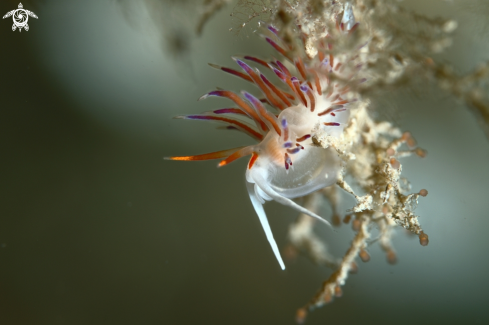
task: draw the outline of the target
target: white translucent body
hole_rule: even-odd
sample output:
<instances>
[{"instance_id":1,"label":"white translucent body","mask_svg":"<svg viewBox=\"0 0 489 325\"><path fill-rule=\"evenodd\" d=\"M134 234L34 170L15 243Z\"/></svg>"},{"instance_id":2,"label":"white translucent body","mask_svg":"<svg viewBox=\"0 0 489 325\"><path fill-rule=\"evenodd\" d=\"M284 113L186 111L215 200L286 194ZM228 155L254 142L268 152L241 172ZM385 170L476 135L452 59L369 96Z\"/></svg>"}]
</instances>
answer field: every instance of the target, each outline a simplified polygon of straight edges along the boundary
<instances>
[{"instance_id":1,"label":"white translucent body","mask_svg":"<svg viewBox=\"0 0 489 325\"><path fill-rule=\"evenodd\" d=\"M302 213L310 216L330 225L326 220L297 204L291 199L307 195L317 190L335 184L340 167L340 163L335 151L331 148L326 149L313 145L311 131L319 128L329 136L340 137L349 117L348 103L344 105L344 110L336 111L332 114L318 115L332 106L336 95L341 95L335 84L331 84L325 79L320 78L321 88L329 94L317 95L317 88L313 86L312 92L314 96L316 105L314 112L304 105L300 104L283 110L278 117L278 123L282 126L283 119L287 120L289 134L288 141L295 143L296 139L310 133L311 138L299 143L305 148L289 156L292 163L287 170L284 163L285 143L284 137L271 130L263 140L252 149L258 156L252 167L248 169L246 173L247 187L252 203L258 215L272 249L282 269L286 269L270 228L263 206L266 201L274 200L280 203L291 207ZM345 65L338 69L326 58L323 62L319 62L314 68L320 71L325 70L336 75L342 79L354 79L355 73L350 67L345 69ZM346 36L356 23L351 4L346 2L341 22ZM350 62L346 53L342 56L336 55L336 62ZM324 123L340 123L337 125L324 125ZM312 106L308 98L308 107Z\"/></svg>"},{"instance_id":2,"label":"white translucent body","mask_svg":"<svg viewBox=\"0 0 489 325\"><path fill-rule=\"evenodd\" d=\"M259 155L252 167L246 173L247 186L251 201L258 215L272 249L282 269L286 269L270 228L263 206L265 201L274 200L280 203L291 207L300 212L320 220L329 225L327 221L316 214L304 208L290 199L304 196L317 190L335 184L340 167L339 159L335 151L331 148L324 149L313 144L312 137L299 143L305 148L294 154L289 155L292 164L288 170L285 168L284 157L285 153L283 131L280 137L273 129L253 150ZM288 125L288 140L296 144L296 139L311 133L313 129L319 127L328 135L336 137L341 136L345 124L349 116L349 110L336 112L334 116L330 114L318 117L318 112L322 112L330 107L332 103L324 96L315 95L316 107L314 112L302 104L287 108L281 112L278 118L279 125L285 118ZM324 126L325 122L341 123L339 126Z\"/></svg>"}]
</instances>

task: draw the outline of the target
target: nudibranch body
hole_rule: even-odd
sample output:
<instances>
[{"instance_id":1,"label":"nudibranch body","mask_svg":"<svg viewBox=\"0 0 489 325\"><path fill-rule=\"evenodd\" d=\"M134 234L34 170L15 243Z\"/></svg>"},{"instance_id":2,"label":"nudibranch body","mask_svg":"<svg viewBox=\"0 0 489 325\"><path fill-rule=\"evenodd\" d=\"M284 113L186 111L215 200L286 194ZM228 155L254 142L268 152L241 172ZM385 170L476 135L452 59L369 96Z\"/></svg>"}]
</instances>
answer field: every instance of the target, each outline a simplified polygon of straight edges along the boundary
<instances>
[{"instance_id":1,"label":"nudibranch body","mask_svg":"<svg viewBox=\"0 0 489 325\"><path fill-rule=\"evenodd\" d=\"M246 183L250 198L281 268L285 268L263 208L265 201L274 200L329 224L326 220L297 204L291 199L303 196L335 183L340 167L339 158L333 149L316 146L313 142L314 129L333 137L340 137L349 117L348 105L354 100L346 96L350 89L349 84L340 86L332 77L357 82L354 69L351 68L354 57L341 60L325 53L332 49L327 43L327 37L319 45L317 59L310 59L305 56L290 57L287 45L278 37L278 30L271 26L267 26L271 37L265 37L266 41L278 51L297 71L297 75L292 74L285 64L278 60L268 62L251 56L234 59L244 72L211 64L214 67L253 83L260 89L264 97L260 99L244 91L241 97L233 92L225 90L216 90L204 95L201 100L211 96L225 97L233 101L238 107L219 109L198 115L179 116L176 118L218 121L226 124L227 128L242 131L258 141L258 144L194 156L172 157L167 159L191 161L225 158L218 165L223 166L241 157L251 155L246 174ZM346 36L354 31L356 27L351 7L346 7L341 22L337 22L337 28ZM258 70L248 65L244 60L253 62L270 70L282 81L283 86L277 86ZM273 108L274 112L267 111L265 104Z\"/></svg>"}]
</instances>

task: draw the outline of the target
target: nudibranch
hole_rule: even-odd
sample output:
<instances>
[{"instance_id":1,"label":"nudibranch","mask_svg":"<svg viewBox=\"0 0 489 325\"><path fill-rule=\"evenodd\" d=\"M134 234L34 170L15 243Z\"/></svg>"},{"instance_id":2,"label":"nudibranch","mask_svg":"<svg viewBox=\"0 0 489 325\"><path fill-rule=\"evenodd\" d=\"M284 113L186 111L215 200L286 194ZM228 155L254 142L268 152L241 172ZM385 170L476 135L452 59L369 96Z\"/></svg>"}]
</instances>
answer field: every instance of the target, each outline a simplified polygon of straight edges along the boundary
<instances>
[{"instance_id":1,"label":"nudibranch","mask_svg":"<svg viewBox=\"0 0 489 325\"><path fill-rule=\"evenodd\" d=\"M339 85L334 77L357 82L355 70L351 68L354 57L345 57L333 56L327 37L319 42L317 56L312 59L303 54L292 57L290 49L279 36L279 31L269 24L265 39L286 61L275 60L267 61L251 56L233 58L242 71L210 64L213 67L234 75L256 85L262 93L263 98L259 98L247 92L241 92L242 97L231 91L218 89L203 95L200 100L211 96L224 97L234 102L237 107L219 109L197 115L176 116L182 119L217 121L225 124L227 129L238 130L243 132L256 140L257 144L193 156L169 157L170 160L193 161L215 159L223 159L218 166L224 166L239 158L251 155L246 172L246 184L251 201L274 253L282 269L285 267L268 222L263 206L266 201L274 200L330 225L328 221L297 204L292 199L304 196L317 190L334 184L341 166L336 152L330 148L326 149L313 144L314 133L318 130L333 137L340 137L349 117L349 104L354 100L346 96L350 89L348 84ZM346 37L354 31L357 25L350 6L346 6L341 19L337 21L336 28ZM245 60L271 71L281 82L281 86L273 82L256 68L251 67Z\"/></svg>"}]
</instances>

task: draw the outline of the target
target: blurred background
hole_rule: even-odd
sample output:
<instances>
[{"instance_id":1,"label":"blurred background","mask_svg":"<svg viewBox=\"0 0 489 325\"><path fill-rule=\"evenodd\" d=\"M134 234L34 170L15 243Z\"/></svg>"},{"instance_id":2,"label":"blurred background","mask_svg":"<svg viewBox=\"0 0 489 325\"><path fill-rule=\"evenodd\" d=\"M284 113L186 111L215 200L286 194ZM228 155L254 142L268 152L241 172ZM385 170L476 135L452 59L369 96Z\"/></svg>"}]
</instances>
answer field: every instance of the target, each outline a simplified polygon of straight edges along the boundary
<instances>
[{"instance_id":1,"label":"blurred background","mask_svg":"<svg viewBox=\"0 0 489 325\"><path fill-rule=\"evenodd\" d=\"M294 324L295 311L310 299L331 271L302 257L286 262L287 270L281 271L266 240L246 192L244 181L245 160L217 170L215 161L195 163L164 161L163 156L198 154L252 143L245 135L217 130L213 124L171 119L176 115L195 113L230 105L224 98L196 102L200 96L217 86L235 90L250 88L244 82L209 67L208 62L232 67L231 55L251 54L265 58L273 53L249 25L237 35L228 30L237 24L230 17L235 1L227 5L205 24L200 37L195 36L201 1L38 0L22 2L40 18L29 18L30 31L12 32L12 18L0 20L0 154L0 324ZM421 199L417 212L431 243L423 248L417 239L399 230L393 242L398 252L398 264L389 266L377 245L372 245L370 262L360 264L358 274L350 276L343 290L344 296L308 316L307 324L409 324L416 323L489 324L488 304L489 190L489 143L470 111L452 97L426 84L424 92L402 91L380 98L372 104L380 116L393 116L393 121L404 130L409 130L429 155L423 159L415 157L403 159L403 173L411 182L414 192L426 187L430 195ZM405 6L421 13L454 18L460 21L453 45L441 59L463 74L489 58L489 35L477 1L407 1ZM279 247L286 246L288 228L297 213L273 202L265 206ZM319 228L333 252L341 257L353 236L348 225L337 232ZM17 1L0 1L0 15L17 8ZM329 218L331 210L325 205L320 214ZM352 199L345 196L344 209L351 207Z\"/></svg>"}]
</instances>

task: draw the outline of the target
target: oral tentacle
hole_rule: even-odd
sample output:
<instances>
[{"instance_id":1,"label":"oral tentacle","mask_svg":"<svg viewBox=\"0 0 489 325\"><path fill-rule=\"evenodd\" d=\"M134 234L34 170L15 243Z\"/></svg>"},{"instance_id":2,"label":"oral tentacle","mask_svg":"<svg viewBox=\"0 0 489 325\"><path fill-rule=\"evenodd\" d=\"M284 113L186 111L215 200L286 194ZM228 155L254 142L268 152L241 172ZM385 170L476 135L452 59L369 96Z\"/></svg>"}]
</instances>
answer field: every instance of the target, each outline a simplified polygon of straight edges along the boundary
<instances>
[{"instance_id":1,"label":"oral tentacle","mask_svg":"<svg viewBox=\"0 0 489 325\"><path fill-rule=\"evenodd\" d=\"M332 225L329 222L318 215L310 211L299 205L290 199L282 196L273 190L261 175L255 175L253 179L260 188L265 193L269 196L275 201L283 205L288 206L300 212L320 221L325 224L332 229Z\"/></svg>"},{"instance_id":2,"label":"oral tentacle","mask_svg":"<svg viewBox=\"0 0 489 325\"><path fill-rule=\"evenodd\" d=\"M247 187L251 202L258 216L263 229L265 233L267 239L278 262L282 270L285 270L285 266L283 261L279 250L270 227L267 217L262 204L258 199L253 184L247 182Z\"/></svg>"}]
</instances>

